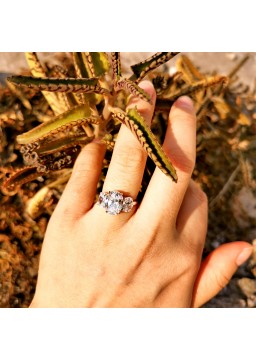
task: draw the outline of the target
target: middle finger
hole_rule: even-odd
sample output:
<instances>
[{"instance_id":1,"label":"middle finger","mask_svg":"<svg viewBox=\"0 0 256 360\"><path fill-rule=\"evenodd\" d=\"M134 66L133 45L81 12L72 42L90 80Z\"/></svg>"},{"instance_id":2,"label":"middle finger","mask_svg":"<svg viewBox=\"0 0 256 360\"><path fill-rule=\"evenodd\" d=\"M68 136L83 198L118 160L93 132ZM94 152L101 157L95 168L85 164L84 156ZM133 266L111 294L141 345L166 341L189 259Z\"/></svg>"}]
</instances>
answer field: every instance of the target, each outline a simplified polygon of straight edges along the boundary
<instances>
[{"instance_id":1,"label":"middle finger","mask_svg":"<svg viewBox=\"0 0 256 360\"><path fill-rule=\"evenodd\" d=\"M120 129L113 153L103 188L103 191L107 191L116 190L124 193L125 196L130 196L135 200L139 192L146 162L147 154L133 133L123 124ZM148 125L150 125L153 114L156 96L153 85L148 81L142 81L139 85L146 92L150 95L152 102L151 104L139 99L133 98L128 105L128 108L136 106L138 111L143 117Z\"/></svg>"}]
</instances>

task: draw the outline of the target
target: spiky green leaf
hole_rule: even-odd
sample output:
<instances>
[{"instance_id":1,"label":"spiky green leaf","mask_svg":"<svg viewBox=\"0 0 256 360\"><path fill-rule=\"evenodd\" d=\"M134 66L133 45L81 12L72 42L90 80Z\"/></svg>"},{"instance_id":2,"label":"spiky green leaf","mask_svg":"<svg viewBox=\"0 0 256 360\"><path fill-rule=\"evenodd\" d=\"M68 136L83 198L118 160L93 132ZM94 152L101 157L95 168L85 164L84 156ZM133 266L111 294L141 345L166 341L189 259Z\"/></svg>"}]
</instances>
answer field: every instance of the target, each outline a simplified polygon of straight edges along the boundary
<instances>
[{"instance_id":1,"label":"spiky green leaf","mask_svg":"<svg viewBox=\"0 0 256 360\"><path fill-rule=\"evenodd\" d=\"M86 52L85 55L87 59L88 65L90 69L91 73L93 77L99 77L103 75L110 70L110 65L107 54L104 52Z\"/></svg>"},{"instance_id":2,"label":"spiky green leaf","mask_svg":"<svg viewBox=\"0 0 256 360\"><path fill-rule=\"evenodd\" d=\"M120 79L122 75L121 68L120 53L118 52L112 52L111 55L112 64L113 78L114 82L116 82Z\"/></svg>"},{"instance_id":3,"label":"spiky green leaf","mask_svg":"<svg viewBox=\"0 0 256 360\"><path fill-rule=\"evenodd\" d=\"M41 145L40 145L36 151L38 155L48 155L54 153L58 151L62 151L75 146L80 145L85 145L91 142L95 137L96 136L89 137L84 133L80 134L66 135L60 138L53 140L54 141L45 142Z\"/></svg>"},{"instance_id":4,"label":"spiky green leaf","mask_svg":"<svg viewBox=\"0 0 256 360\"><path fill-rule=\"evenodd\" d=\"M115 88L116 90L120 90L122 89L126 90L131 94L140 98L150 103L152 103L151 101L151 97L141 88L135 83L132 81L128 79L120 79L116 84Z\"/></svg>"},{"instance_id":5,"label":"spiky green leaf","mask_svg":"<svg viewBox=\"0 0 256 360\"><path fill-rule=\"evenodd\" d=\"M71 127L85 123L90 123L99 124L100 118L93 116L91 110L88 105L84 104L75 107L52 119L47 122L43 123L27 132L17 136L17 142L21 144L26 144L34 142L38 140L46 137L52 134L52 135L64 130L67 128Z\"/></svg>"},{"instance_id":6,"label":"spiky green leaf","mask_svg":"<svg viewBox=\"0 0 256 360\"><path fill-rule=\"evenodd\" d=\"M177 176L176 171L171 162L169 158L159 143L149 127L146 125L144 120L137 110L137 108L131 108L127 113L115 111L112 116L117 119L126 125L134 134L149 156L154 162L155 164L163 173L172 178L173 181L177 182Z\"/></svg>"},{"instance_id":7,"label":"spiky green leaf","mask_svg":"<svg viewBox=\"0 0 256 360\"><path fill-rule=\"evenodd\" d=\"M90 78L95 76L95 72L93 67L92 70L94 71L91 71L88 60L84 52L74 52L73 55L73 59L75 67L76 74L78 78ZM78 99L79 103L86 103L87 101L91 104L98 104L102 99L102 95L96 94L89 94L83 93L78 96Z\"/></svg>"},{"instance_id":8,"label":"spiky green leaf","mask_svg":"<svg viewBox=\"0 0 256 360\"><path fill-rule=\"evenodd\" d=\"M39 177L40 176L45 174L37 171L37 167L34 167L28 166L23 168L22 168L15 171L9 178L5 180L2 186L5 189L9 190L13 190L22 185L30 181L32 181Z\"/></svg>"},{"instance_id":9,"label":"spiky green leaf","mask_svg":"<svg viewBox=\"0 0 256 360\"><path fill-rule=\"evenodd\" d=\"M26 86L33 89L37 89L42 91L57 92L63 92L67 93L71 92L76 93L90 93L109 94L108 90L103 88L98 85L98 78L91 78L87 79L81 78L82 79L70 78L63 79L61 78L36 78L28 76L13 76L7 79L7 80L18 85L22 86Z\"/></svg>"},{"instance_id":10,"label":"spiky green leaf","mask_svg":"<svg viewBox=\"0 0 256 360\"><path fill-rule=\"evenodd\" d=\"M26 51L25 56L31 72L34 77L47 77L46 71L45 70L40 62L36 53L37 52L27 52Z\"/></svg>"},{"instance_id":11,"label":"spiky green leaf","mask_svg":"<svg viewBox=\"0 0 256 360\"><path fill-rule=\"evenodd\" d=\"M25 54L27 62L31 71L32 75L35 77L47 77L47 75L37 56L38 55L34 52L26 52ZM51 92L42 91L42 93L55 115L61 114L65 109L63 108L56 95L57 94L49 93Z\"/></svg>"},{"instance_id":12,"label":"spiky green leaf","mask_svg":"<svg viewBox=\"0 0 256 360\"><path fill-rule=\"evenodd\" d=\"M180 53L176 52L159 52L142 62L131 66L132 70L134 74L131 78L131 80L136 81L134 82L138 83L151 71L155 69L159 66L165 63L171 59L178 54Z\"/></svg>"},{"instance_id":13,"label":"spiky green leaf","mask_svg":"<svg viewBox=\"0 0 256 360\"><path fill-rule=\"evenodd\" d=\"M84 53L80 52L74 52L73 54L73 58L76 74L78 78L90 78L91 76L90 72L87 69L84 56L83 57Z\"/></svg>"}]
</instances>

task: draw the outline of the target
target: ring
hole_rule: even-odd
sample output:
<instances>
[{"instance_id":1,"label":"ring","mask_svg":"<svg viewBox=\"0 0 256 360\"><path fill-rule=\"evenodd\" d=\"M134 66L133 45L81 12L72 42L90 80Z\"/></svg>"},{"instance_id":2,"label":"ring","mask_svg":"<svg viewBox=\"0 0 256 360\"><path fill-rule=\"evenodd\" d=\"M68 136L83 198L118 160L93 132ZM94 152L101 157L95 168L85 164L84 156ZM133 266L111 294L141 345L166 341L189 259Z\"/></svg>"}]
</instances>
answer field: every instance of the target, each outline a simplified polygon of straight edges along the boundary
<instances>
[{"instance_id":1,"label":"ring","mask_svg":"<svg viewBox=\"0 0 256 360\"><path fill-rule=\"evenodd\" d=\"M121 192L114 190L116 191L112 191L102 192L99 194L99 198L97 203L96 204L103 207L104 208L106 213L113 215L117 215L121 212L130 212L132 208L136 203L137 202L132 199L132 197L124 197L124 196Z\"/></svg>"}]
</instances>

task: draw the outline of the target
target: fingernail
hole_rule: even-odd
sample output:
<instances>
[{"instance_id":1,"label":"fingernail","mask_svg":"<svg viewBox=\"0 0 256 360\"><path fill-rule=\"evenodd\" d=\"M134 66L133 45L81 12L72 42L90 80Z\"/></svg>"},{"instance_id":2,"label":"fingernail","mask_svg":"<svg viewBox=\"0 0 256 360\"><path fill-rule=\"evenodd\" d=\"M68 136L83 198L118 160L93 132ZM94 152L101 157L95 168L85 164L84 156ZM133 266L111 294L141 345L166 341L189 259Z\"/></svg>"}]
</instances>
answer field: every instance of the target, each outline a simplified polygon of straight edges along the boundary
<instances>
[{"instance_id":1,"label":"fingernail","mask_svg":"<svg viewBox=\"0 0 256 360\"><path fill-rule=\"evenodd\" d=\"M146 86L150 87L153 87L153 85L151 81L147 80L142 80L139 84L140 87L145 87L143 86L148 87Z\"/></svg>"},{"instance_id":2,"label":"fingernail","mask_svg":"<svg viewBox=\"0 0 256 360\"><path fill-rule=\"evenodd\" d=\"M237 266L241 266L243 263L247 261L252 254L253 250L253 247L247 247L249 248L244 248L238 256L236 260L236 262Z\"/></svg>"},{"instance_id":3,"label":"fingernail","mask_svg":"<svg viewBox=\"0 0 256 360\"><path fill-rule=\"evenodd\" d=\"M175 105L177 107L181 109L182 109L186 110L190 112L194 110L194 107L192 99L187 96L182 96L176 100Z\"/></svg>"},{"instance_id":4,"label":"fingernail","mask_svg":"<svg viewBox=\"0 0 256 360\"><path fill-rule=\"evenodd\" d=\"M145 91L152 97L155 96L155 89L151 81L147 80L143 80L139 83L139 87L140 87Z\"/></svg>"}]
</instances>

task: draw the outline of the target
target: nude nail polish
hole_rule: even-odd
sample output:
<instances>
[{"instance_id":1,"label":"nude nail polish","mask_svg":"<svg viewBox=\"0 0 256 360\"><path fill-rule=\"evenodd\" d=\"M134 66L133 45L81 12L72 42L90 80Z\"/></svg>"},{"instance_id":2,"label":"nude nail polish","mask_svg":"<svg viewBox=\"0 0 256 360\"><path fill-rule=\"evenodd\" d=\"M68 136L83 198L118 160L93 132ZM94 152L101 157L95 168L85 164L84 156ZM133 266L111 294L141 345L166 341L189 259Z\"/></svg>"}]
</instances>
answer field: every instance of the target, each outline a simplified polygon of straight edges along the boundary
<instances>
[{"instance_id":1,"label":"nude nail polish","mask_svg":"<svg viewBox=\"0 0 256 360\"><path fill-rule=\"evenodd\" d=\"M194 110L193 102L192 99L187 96L182 96L175 102L175 106L181 109L182 109L186 110L190 112Z\"/></svg>"},{"instance_id":2,"label":"nude nail polish","mask_svg":"<svg viewBox=\"0 0 256 360\"><path fill-rule=\"evenodd\" d=\"M247 261L252 254L253 250L253 247L247 247L249 248L244 248L238 256L236 260L236 262L237 266L241 266L243 263Z\"/></svg>"}]
</instances>

